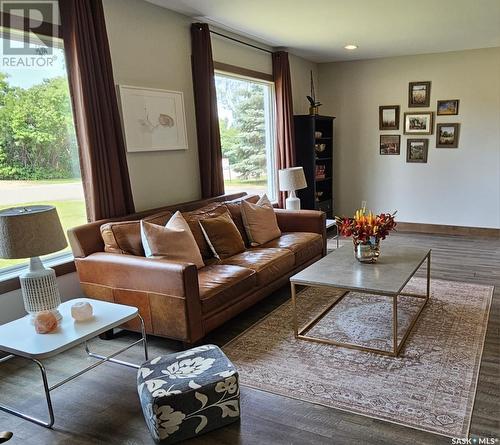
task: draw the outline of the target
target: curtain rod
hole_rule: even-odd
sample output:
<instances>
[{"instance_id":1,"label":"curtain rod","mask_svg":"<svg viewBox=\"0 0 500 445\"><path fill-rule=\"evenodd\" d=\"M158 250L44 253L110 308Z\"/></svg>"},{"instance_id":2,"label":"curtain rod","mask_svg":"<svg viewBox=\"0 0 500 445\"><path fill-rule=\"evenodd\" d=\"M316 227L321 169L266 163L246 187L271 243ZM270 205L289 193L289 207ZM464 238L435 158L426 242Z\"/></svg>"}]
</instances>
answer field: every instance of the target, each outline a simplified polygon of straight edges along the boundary
<instances>
[{"instance_id":1,"label":"curtain rod","mask_svg":"<svg viewBox=\"0 0 500 445\"><path fill-rule=\"evenodd\" d=\"M271 54L274 52L249 43L245 42L229 36L220 33L212 30L210 30L210 33L215 34L222 37L236 42L253 48L267 53Z\"/></svg>"}]
</instances>

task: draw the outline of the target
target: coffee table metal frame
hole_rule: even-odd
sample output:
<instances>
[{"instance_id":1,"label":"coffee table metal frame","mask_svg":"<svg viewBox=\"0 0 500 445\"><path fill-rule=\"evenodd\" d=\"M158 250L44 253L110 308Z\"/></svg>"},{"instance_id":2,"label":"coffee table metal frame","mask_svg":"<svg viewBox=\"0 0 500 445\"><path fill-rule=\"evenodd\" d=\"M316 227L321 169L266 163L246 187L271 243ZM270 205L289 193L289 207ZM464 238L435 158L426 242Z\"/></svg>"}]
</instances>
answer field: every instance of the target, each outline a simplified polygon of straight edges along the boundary
<instances>
[{"instance_id":1,"label":"coffee table metal frame","mask_svg":"<svg viewBox=\"0 0 500 445\"><path fill-rule=\"evenodd\" d=\"M335 286L327 285L309 285L304 283L296 284L291 279L291 294L293 310L293 326L295 338L309 341L354 349L396 357L398 356L421 313L429 300L430 292L431 251L428 252L410 276L408 280L412 278L425 261L427 262L426 285L426 295L403 292L399 292L395 293L356 289L347 289ZM323 319L325 315L331 311L349 292L359 293L392 297L392 350L386 350L367 347L351 343L337 341L330 339L311 336L307 334L315 325ZM297 294L296 287L297 285L309 287L327 288L343 291L343 293L325 309L321 313L301 327L298 326L297 307ZM423 303L413 317L400 342L398 344L398 319L397 315L398 299L399 296L406 296L424 300Z\"/></svg>"},{"instance_id":2,"label":"coffee table metal frame","mask_svg":"<svg viewBox=\"0 0 500 445\"><path fill-rule=\"evenodd\" d=\"M126 320L123 320L115 326L108 326L104 329L97 331L93 337L82 342L85 346L85 350L88 356L99 359L98 361L62 380L52 385L48 385L47 372L43 363L38 359L11 353L0 359L0 363L5 362L15 357L23 358L34 362L39 368L41 372L43 387L45 395L49 419L47 421L37 418L5 405L0 405L0 410L48 428L52 427L55 421L55 417L50 393L54 390L87 372L106 362L112 363L136 369L140 369L140 365L113 358L138 344L143 344L145 360L148 361L148 354L147 341L144 320L138 312ZM88 348L88 340L98 337L99 335L136 317L139 318L141 326L141 338L111 354L106 356L94 353Z\"/></svg>"}]
</instances>

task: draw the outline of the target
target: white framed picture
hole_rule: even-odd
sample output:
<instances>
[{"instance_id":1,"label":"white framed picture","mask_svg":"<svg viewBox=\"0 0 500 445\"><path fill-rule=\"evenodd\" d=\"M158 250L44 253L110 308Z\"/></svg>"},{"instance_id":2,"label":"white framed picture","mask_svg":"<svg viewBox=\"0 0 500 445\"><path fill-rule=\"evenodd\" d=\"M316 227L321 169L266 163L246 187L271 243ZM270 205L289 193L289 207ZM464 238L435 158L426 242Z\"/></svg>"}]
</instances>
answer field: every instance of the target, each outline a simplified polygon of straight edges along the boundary
<instances>
[{"instance_id":1,"label":"white framed picture","mask_svg":"<svg viewBox=\"0 0 500 445\"><path fill-rule=\"evenodd\" d=\"M139 152L173 150L184 150L188 149L183 93L175 91L119 85L123 127L127 152Z\"/></svg>"}]
</instances>

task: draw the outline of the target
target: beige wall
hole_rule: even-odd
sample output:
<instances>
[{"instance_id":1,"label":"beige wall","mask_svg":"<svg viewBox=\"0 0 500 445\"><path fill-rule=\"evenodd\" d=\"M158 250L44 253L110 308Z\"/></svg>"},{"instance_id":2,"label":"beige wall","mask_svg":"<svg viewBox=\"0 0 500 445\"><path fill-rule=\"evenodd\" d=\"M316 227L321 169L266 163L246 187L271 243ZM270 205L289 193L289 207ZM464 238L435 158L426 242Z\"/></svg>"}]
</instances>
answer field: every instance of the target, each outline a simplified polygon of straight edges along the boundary
<instances>
[{"instance_id":1,"label":"beige wall","mask_svg":"<svg viewBox=\"0 0 500 445\"><path fill-rule=\"evenodd\" d=\"M127 155L136 209L141 210L171 203L197 199L200 193L194 104L190 57L190 30L191 18L140 0L103 0L112 59L115 83L119 84L182 91L184 95L189 149L185 151L131 153ZM214 60L268 73L272 72L271 55L215 36L213 40ZM290 59L295 113L308 112L305 97L309 88L309 69L316 70L316 65L292 55Z\"/></svg>"},{"instance_id":2,"label":"beige wall","mask_svg":"<svg viewBox=\"0 0 500 445\"><path fill-rule=\"evenodd\" d=\"M500 228L500 48L489 49L327 64L319 64L320 99L324 102L323 112L338 116L335 123L336 133L335 185L337 201L336 212L349 214L365 199L374 211L397 209L400 221ZM402 114L408 110L407 103L408 81L432 80L431 105L427 111L436 111L436 100L460 98L459 116L435 116L437 122L461 122L459 149L435 149L435 125L433 135L426 136L429 140L428 164L406 164L406 136L402 134ZM382 132L378 131L378 106L395 104L401 105L400 131ZM379 137L380 133L401 134L401 156L379 156Z\"/></svg>"},{"instance_id":3,"label":"beige wall","mask_svg":"<svg viewBox=\"0 0 500 445\"><path fill-rule=\"evenodd\" d=\"M136 209L140 210L177 202L199 198L199 181L195 118L190 56L190 37L189 30L191 19L143 1L133 0L104 0L104 5L115 83L119 84L182 91L184 96L189 150L140 153L129 153L127 157Z\"/></svg>"}]
</instances>

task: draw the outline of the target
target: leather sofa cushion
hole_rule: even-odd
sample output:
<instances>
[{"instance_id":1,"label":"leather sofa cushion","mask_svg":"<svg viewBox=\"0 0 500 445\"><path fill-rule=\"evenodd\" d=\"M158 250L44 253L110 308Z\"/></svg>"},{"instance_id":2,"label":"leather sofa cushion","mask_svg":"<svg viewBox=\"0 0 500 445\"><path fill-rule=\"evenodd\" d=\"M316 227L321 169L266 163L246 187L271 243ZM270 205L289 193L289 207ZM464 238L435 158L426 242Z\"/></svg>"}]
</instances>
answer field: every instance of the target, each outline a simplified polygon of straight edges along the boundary
<instances>
[{"instance_id":1,"label":"leather sofa cushion","mask_svg":"<svg viewBox=\"0 0 500 445\"><path fill-rule=\"evenodd\" d=\"M124 221L122 222L112 222L101 225L100 229L102 238L104 242L104 248L105 252L123 254L127 254L139 256L145 256L141 239L140 221Z\"/></svg>"},{"instance_id":2,"label":"leather sofa cushion","mask_svg":"<svg viewBox=\"0 0 500 445\"><path fill-rule=\"evenodd\" d=\"M213 203L195 210L188 212L183 212L182 214L189 226L200 250L203 259L207 259L213 256L211 249L207 242L200 226L199 221L207 218L211 218L219 216L227 211L227 209L223 203L217 202L218 203Z\"/></svg>"},{"instance_id":3,"label":"leather sofa cushion","mask_svg":"<svg viewBox=\"0 0 500 445\"><path fill-rule=\"evenodd\" d=\"M199 221L206 240L208 243L214 255L218 259L223 259L245 251L245 244L237 228L232 219L231 214L227 211L219 216L212 218L206 218Z\"/></svg>"},{"instance_id":4,"label":"leather sofa cushion","mask_svg":"<svg viewBox=\"0 0 500 445\"><path fill-rule=\"evenodd\" d=\"M254 248L233 256L222 261L222 264L229 264L248 268L254 270L257 275L257 286L263 286L291 271L294 267L295 261L295 257L291 250L278 248Z\"/></svg>"},{"instance_id":5,"label":"leather sofa cushion","mask_svg":"<svg viewBox=\"0 0 500 445\"><path fill-rule=\"evenodd\" d=\"M173 215L173 211L167 210L169 211L163 211L147 217L143 218L144 221L154 224L165 226L170 219Z\"/></svg>"},{"instance_id":6,"label":"leather sofa cushion","mask_svg":"<svg viewBox=\"0 0 500 445\"><path fill-rule=\"evenodd\" d=\"M256 278L256 274L253 270L241 267L230 265L211 265L198 270L198 277L200 298L203 313L207 313L217 309L238 298L255 287L257 282Z\"/></svg>"},{"instance_id":7,"label":"leather sofa cushion","mask_svg":"<svg viewBox=\"0 0 500 445\"><path fill-rule=\"evenodd\" d=\"M280 237L270 241L259 247L264 248L280 248L287 249L293 252L295 256L295 266L301 265L316 256L322 254L323 246L323 240L321 235L315 233L301 232L294 232L292 233L283 233Z\"/></svg>"}]
</instances>

